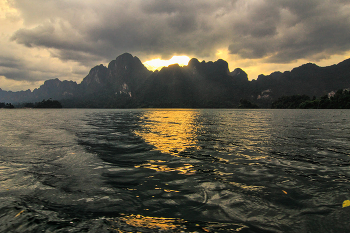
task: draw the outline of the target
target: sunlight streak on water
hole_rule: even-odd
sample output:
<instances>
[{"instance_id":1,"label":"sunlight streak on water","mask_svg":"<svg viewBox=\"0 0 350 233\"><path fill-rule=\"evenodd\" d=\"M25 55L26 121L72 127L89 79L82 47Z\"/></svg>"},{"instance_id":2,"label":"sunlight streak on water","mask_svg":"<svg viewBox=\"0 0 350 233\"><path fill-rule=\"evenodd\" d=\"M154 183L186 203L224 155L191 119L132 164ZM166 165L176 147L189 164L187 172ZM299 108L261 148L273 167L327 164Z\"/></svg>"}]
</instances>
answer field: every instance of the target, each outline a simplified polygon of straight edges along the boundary
<instances>
[{"instance_id":1,"label":"sunlight streak on water","mask_svg":"<svg viewBox=\"0 0 350 233\"><path fill-rule=\"evenodd\" d=\"M196 135L195 133L198 127L200 126L196 124L196 118L199 113L197 110L155 110L151 111L145 111L140 119L142 123L140 131L136 131L135 134L142 137L147 143L154 145L156 149L161 151L163 153L168 153L172 155L177 155L188 148L196 147Z\"/></svg>"},{"instance_id":2,"label":"sunlight streak on water","mask_svg":"<svg viewBox=\"0 0 350 233\"><path fill-rule=\"evenodd\" d=\"M196 173L196 170L195 170L193 165L189 164L183 164L183 166L173 167L171 167L163 163L166 163L166 161L157 160L159 161L152 160L148 160L149 163L145 163L141 165L136 165L135 168L146 168L154 170L158 172L178 172L178 174L192 175L192 174Z\"/></svg>"},{"instance_id":3,"label":"sunlight streak on water","mask_svg":"<svg viewBox=\"0 0 350 233\"><path fill-rule=\"evenodd\" d=\"M196 119L199 113L197 110L154 110L150 111L145 111L140 120L142 122L141 127L135 134L140 137L148 143L154 146L155 150L175 156L179 156L180 153L185 151L188 149L198 149L196 134L200 125L196 125ZM141 165L135 166L154 170L158 172L177 172L181 174L191 175L197 173L193 165L187 163L173 166L165 164L169 161L153 160L148 160L148 162Z\"/></svg>"},{"instance_id":4,"label":"sunlight streak on water","mask_svg":"<svg viewBox=\"0 0 350 233\"><path fill-rule=\"evenodd\" d=\"M185 223L185 221L180 219L171 218L167 218L151 217L139 215L125 215L120 218L121 221L125 221L127 224L132 226L137 227L152 229L160 231L161 230L171 230L176 229L181 227L181 224Z\"/></svg>"}]
</instances>

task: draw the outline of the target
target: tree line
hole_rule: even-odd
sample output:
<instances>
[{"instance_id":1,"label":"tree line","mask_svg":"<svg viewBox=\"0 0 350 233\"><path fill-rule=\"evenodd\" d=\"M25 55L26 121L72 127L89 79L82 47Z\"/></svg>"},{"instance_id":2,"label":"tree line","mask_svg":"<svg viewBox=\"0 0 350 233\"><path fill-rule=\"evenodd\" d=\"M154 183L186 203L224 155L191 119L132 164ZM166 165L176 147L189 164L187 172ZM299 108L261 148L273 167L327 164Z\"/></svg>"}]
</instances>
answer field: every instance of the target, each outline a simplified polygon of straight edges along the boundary
<instances>
[{"instance_id":1,"label":"tree line","mask_svg":"<svg viewBox=\"0 0 350 233\"><path fill-rule=\"evenodd\" d=\"M59 101L50 99L46 100L44 99L43 101L34 103L26 103L22 106L24 107L29 108L62 108L62 106L60 102Z\"/></svg>"},{"instance_id":2,"label":"tree line","mask_svg":"<svg viewBox=\"0 0 350 233\"><path fill-rule=\"evenodd\" d=\"M15 107L10 103L5 103L1 102L0 104L0 108L4 108L11 109Z\"/></svg>"},{"instance_id":3,"label":"tree line","mask_svg":"<svg viewBox=\"0 0 350 233\"><path fill-rule=\"evenodd\" d=\"M16 107L17 108L62 108L62 104L59 101L50 99L46 100L44 99L43 101L39 102L31 103L27 103L15 104L15 106L10 103L0 103L0 108L7 108L12 109Z\"/></svg>"},{"instance_id":4,"label":"tree line","mask_svg":"<svg viewBox=\"0 0 350 233\"><path fill-rule=\"evenodd\" d=\"M301 95L283 96L279 98L274 102L272 104L272 108L281 109L350 109L350 94L349 90L344 90L340 89L331 96L326 95L319 97L321 98L316 98L315 95L312 99L306 95Z\"/></svg>"}]
</instances>

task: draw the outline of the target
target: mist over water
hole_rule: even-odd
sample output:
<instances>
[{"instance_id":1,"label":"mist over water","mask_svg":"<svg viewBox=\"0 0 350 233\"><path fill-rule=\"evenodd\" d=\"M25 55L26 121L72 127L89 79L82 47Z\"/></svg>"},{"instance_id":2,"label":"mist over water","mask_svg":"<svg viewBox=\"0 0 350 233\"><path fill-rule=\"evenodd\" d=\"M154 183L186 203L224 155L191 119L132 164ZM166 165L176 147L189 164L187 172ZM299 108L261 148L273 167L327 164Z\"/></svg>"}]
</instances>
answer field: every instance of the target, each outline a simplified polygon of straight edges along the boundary
<instances>
[{"instance_id":1,"label":"mist over water","mask_svg":"<svg viewBox=\"0 0 350 233\"><path fill-rule=\"evenodd\" d=\"M342 203L350 198L349 182L350 172L350 110L342 110L162 110L154 109L120 110L62 109L56 110L22 109L10 110L2 109L0 113L0 232L203 232L349 232L350 207L342 208Z\"/></svg>"}]
</instances>

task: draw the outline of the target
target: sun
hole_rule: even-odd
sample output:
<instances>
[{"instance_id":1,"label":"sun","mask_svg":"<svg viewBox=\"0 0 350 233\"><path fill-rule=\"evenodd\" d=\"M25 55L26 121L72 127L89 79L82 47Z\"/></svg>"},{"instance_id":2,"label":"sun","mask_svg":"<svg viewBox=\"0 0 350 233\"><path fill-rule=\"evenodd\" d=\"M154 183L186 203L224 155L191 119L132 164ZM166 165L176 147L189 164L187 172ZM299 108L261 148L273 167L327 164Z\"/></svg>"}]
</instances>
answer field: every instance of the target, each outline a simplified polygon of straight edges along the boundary
<instances>
[{"instance_id":1,"label":"sun","mask_svg":"<svg viewBox=\"0 0 350 233\"><path fill-rule=\"evenodd\" d=\"M158 70L162 68L162 67L166 67L172 64L180 64L178 65L183 66L188 65L188 63L190 60L191 59L187 56L173 56L171 59L167 60L163 60L159 58L150 60L143 63L149 70Z\"/></svg>"}]
</instances>

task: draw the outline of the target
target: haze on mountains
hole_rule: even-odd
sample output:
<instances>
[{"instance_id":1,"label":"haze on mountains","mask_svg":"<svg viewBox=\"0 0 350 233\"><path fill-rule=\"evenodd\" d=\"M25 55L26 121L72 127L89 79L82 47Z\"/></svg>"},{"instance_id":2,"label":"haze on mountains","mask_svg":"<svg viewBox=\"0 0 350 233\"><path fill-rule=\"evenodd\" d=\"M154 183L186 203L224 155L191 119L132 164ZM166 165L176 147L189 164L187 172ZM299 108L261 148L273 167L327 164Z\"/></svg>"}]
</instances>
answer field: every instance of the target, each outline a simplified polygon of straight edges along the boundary
<instances>
[{"instance_id":1,"label":"haze on mountains","mask_svg":"<svg viewBox=\"0 0 350 233\"><path fill-rule=\"evenodd\" d=\"M309 63L285 72L275 72L269 75L260 75L257 80L249 81L247 75L242 69L237 68L230 73L227 61L220 59L214 62L201 62L195 58L191 59L187 66L180 67L177 63L163 68L159 71L150 71L142 63L139 58L128 53L124 53L109 63L108 68L102 65L94 66L80 84L73 81L61 81L57 79L48 80L38 89L16 92L0 90L0 102L18 103L23 102L35 102L50 98L61 101L63 107L98 108L130 108L147 107L186 108L231 108L238 107L242 99L255 103L262 107L268 107L276 99L285 95L297 95L322 96L330 92L350 87L350 58L336 65L322 67Z\"/></svg>"}]
</instances>

